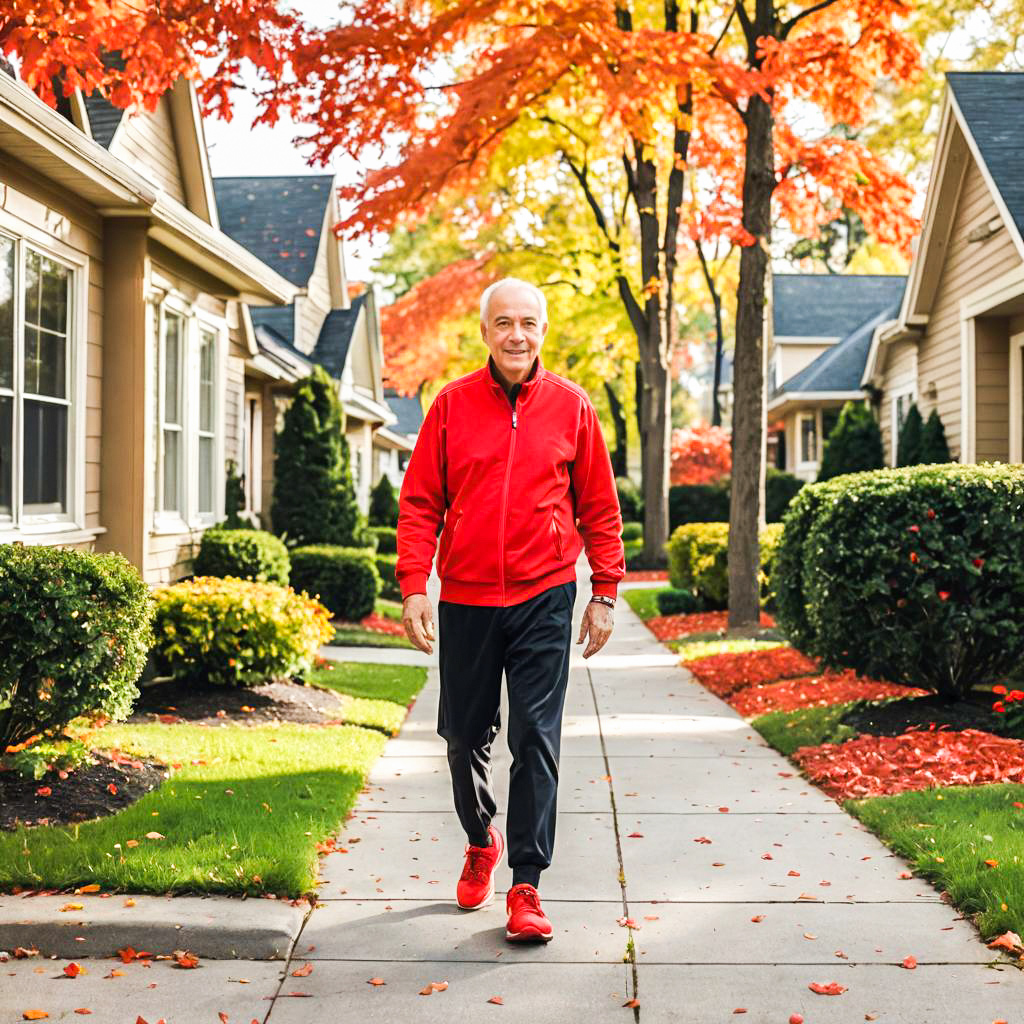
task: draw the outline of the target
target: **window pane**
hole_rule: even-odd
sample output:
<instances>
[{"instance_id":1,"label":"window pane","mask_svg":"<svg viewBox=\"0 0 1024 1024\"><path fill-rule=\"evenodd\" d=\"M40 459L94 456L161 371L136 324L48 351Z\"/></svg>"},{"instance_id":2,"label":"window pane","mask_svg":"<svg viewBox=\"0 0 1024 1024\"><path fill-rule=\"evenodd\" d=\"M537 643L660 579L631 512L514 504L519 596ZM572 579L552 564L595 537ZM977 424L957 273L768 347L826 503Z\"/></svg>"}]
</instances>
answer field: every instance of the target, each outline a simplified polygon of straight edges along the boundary
<instances>
[{"instance_id":1,"label":"window pane","mask_svg":"<svg viewBox=\"0 0 1024 1024\"><path fill-rule=\"evenodd\" d=\"M179 504L179 491L181 448L181 435L179 431L166 430L162 433L164 438L163 487L163 495L162 508L166 511L180 511Z\"/></svg>"},{"instance_id":2,"label":"window pane","mask_svg":"<svg viewBox=\"0 0 1024 1024\"><path fill-rule=\"evenodd\" d=\"M38 384L35 393L58 398L66 398L66 377L65 362L66 340L64 336L52 334L41 330L38 334ZM26 381L26 391L30 390Z\"/></svg>"},{"instance_id":3,"label":"window pane","mask_svg":"<svg viewBox=\"0 0 1024 1024\"><path fill-rule=\"evenodd\" d=\"M13 241L0 237L0 388L13 388L14 288L14 255L15 249Z\"/></svg>"},{"instance_id":4,"label":"window pane","mask_svg":"<svg viewBox=\"0 0 1024 1024\"><path fill-rule=\"evenodd\" d=\"M198 512L203 513L213 513L213 468L214 446L213 438L203 437L199 439Z\"/></svg>"},{"instance_id":5,"label":"window pane","mask_svg":"<svg viewBox=\"0 0 1024 1024\"><path fill-rule=\"evenodd\" d=\"M13 448L12 415L13 398L8 397L0 397L0 518L10 518L12 510L12 456Z\"/></svg>"},{"instance_id":6,"label":"window pane","mask_svg":"<svg viewBox=\"0 0 1024 1024\"><path fill-rule=\"evenodd\" d=\"M66 406L27 400L23 402L24 416L24 501L27 513L66 512L67 444L68 410Z\"/></svg>"},{"instance_id":7,"label":"window pane","mask_svg":"<svg viewBox=\"0 0 1024 1024\"><path fill-rule=\"evenodd\" d=\"M25 304L25 393L46 395L61 398L66 397L66 345L67 311L70 274L67 268L31 250L27 250L26 259Z\"/></svg>"},{"instance_id":8,"label":"window pane","mask_svg":"<svg viewBox=\"0 0 1024 1024\"><path fill-rule=\"evenodd\" d=\"M203 431L213 431L214 343L214 335L203 332L200 348L199 403L199 429Z\"/></svg>"},{"instance_id":9,"label":"window pane","mask_svg":"<svg viewBox=\"0 0 1024 1024\"><path fill-rule=\"evenodd\" d=\"M165 370L164 423L180 424L180 367L181 345L181 318L172 314L165 314L165 345L164 350Z\"/></svg>"},{"instance_id":10,"label":"window pane","mask_svg":"<svg viewBox=\"0 0 1024 1024\"><path fill-rule=\"evenodd\" d=\"M817 449L815 423L813 419L806 418L801 421L801 457L803 462L808 463L816 461L817 457Z\"/></svg>"},{"instance_id":11,"label":"window pane","mask_svg":"<svg viewBox=\"0 0 1024 1024\"><path fill-rule=\"evenodd\" d=\"M67 328L67 319L69 272L68 268L43 256L40 260L40 326L59 334L65 333Z\"/></svg>"},{"instance_id":12,"label":"window pane","mask_svg":"<svg viewBox=\"0 0 1024 1024\"><path fill-rule=\"evenodd\" d=\"M39 323L40 293L40 254L31 250L26 251L24 292L25 298L25 321L35 324Z\"/></svg>"}]
</instances>

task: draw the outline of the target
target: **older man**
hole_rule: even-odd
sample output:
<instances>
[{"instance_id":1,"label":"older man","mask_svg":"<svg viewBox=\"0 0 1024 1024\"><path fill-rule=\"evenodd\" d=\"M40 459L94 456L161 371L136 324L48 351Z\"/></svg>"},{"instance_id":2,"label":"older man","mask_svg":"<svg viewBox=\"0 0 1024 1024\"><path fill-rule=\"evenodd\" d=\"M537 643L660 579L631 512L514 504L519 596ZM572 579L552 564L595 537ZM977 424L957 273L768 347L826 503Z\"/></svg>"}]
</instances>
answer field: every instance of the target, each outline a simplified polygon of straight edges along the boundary
<instances>
[{"instance_id":1,"label":"older man","mask_svg":"<svg viewBox=\"0 0 1024 1024\"><path fill-rule=\"evenodd\" d=\"M489 754L499 727L501 677L505 673L509 704L508 743L513 757L507 813L508 859L514 875L506 900L506 937L512 941L548 941L553 933L536 892L542 870L552 863L561 725L570 658L572 612L576 594L575 563L584 545L592 571L592 597L584 613L578 643L586 638L585 659L601 649L611 634L617 585L625 571L619 508L610 460L597 415L586 393L574 383L545 369L538 356L548 328L545 296L537 287L511 277L490 286L481 298L481 332L490 354L487 365L444 386L428 410L401 487L396 572L404 600L403 621L411 642L429 654L434 636L432 610L425 590L443 517L436 569L442 582L438 609L440 685L438 732L446 741L456 810L469 842L455 897L462 909L479 909L494 899L494 870L503 855L506 840L492 822L496 809Z\"/></svg>"}]
</instances>

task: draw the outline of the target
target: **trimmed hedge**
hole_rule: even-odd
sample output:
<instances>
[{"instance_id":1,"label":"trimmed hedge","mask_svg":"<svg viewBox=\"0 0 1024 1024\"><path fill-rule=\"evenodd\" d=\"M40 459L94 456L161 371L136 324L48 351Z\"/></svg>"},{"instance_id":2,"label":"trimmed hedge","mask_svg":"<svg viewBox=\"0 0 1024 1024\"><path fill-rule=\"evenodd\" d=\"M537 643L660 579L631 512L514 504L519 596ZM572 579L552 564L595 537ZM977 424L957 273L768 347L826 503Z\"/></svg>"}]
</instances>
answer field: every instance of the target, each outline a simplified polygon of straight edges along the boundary
<instances>
[{"instance_id":1,"label":"trimmed hedge","mask_svg":"<svg viewBox=\"0 0 1024 1024\"><path fill-rule=\"evenodd\" d=\"M289 581L290 561L286 546L279 538L265 531L249 529L225 529L213 528L204 532L194 564L196 576L238 577L287 585Z\"/></svg>"},{"instance_id":2,"label":"trimmed hedge","mask_svg":"<svg viewBox=\"0 0 1024 1024\"><path fill-rule=\"evenodd\" d=\"M139 692L135 684L144 667L152 639L151 626L153 603L149 590L134 567L122 555L93 553L49 547L0 544L0 750L24 743L37 734L56 734L79 715L103 715L114 721L126 719Z\"/></svg>"},{"instance_id":3,"label":"trimmed hedge","mask_svg":"<svg viewBox=\"0 0 1024 1024\"><path fill-rule=\"evenodd\" d=\"M399 501L394 488L388 476L383 474L371 492L368 520L371 527L397 527L399 512Z\"/></svg>"},{"instance_id":4,"label":"trimmed hedge","mask_svg":"<svg viewBox=\"0 0 1024 1024\"><path fill-rule=\"evenodd\" d=\"M833 668L852 668L863 675L928 688L955 700L977 685L989 685L1020 669L1024 654L1024 466L948 464L891 469L842 477L803 489L787 518L776 569L777 619L795 646Z\"/></svg>"},{"instance_id":5,"label":"trimmed hedge","mask_svg":"<svg viewBox=\"0 0 1024 1024\"><path fill-rule=\"evenodd\" d=\"M694 593L710 606L725 607L728 602L728 545L729 527L727 523L684 524L672 532L668 545L670 583L673 588ZM782 526L774 523L762 531L759 537L763 601L770 599L770 578L777 544L782 532Z\"/></svg>"},{"instance_id":6,"label":"trimmed hedge","mask_svg":"<svg viewBox=\"0 0 1024 1024\"><path fill-rule=\"evenodd\" d=\"M655 598L659 614L664 615L687 614L700 611L702 607L702 602L692 591L670 588L657 591Z\"/></svg>"},{"instance_id":7,"label":"trimmed hedge","mask_svg":"<svg viewBox=\"0 0 1024 1024\"><path fill-rule=\"evenodd\" d=\"M372 612L381 589L381 580L376 563L377 556L373 550L326 545L312 545L292 550L292 586L318 598L329 608L332 616L347 621L359 621Z\"/></svg>"},{"instance_id":8,"label":"trimmed hedge","mask_svg":"<svg viewBox=\"0 0 1024 1024\"><path fill-rule=\"evenodd\" d=\"M397 551L397 529L392 527L369 527L368 532L371 536L375 537L377 542L376 550L378 554L395 554Z\"/></svg>"},{"instance_id":9,"label":"trimmed hedge","mask_svg":"<svg viewBox=\"0 0 1024 1024\"><path fill-rule=\"evenodd\" d=\"M765 496L765 504L766 522L770 524L781 523L793 499L804 485L804 481L789 473L770 467L766 471Z\"/></svg>"},{"instance_id":10,"label":"trimmed hedge","mask_svg":"<svg viewBox=\"0 0 1024 1024\"><path fill-rule=\"evenodd\" d=\"M395 575L397 564L397 554L377 554L375 563L381 582L380 596L390 600L401 601L402 599L400 586Z\"/></svg>"},{"instance_id":11,"label":"trimmed hedge","mask_svg":"<svg viewBox=\"0 0 1024 1024\"><path fill-rule=\"evenodd\" d=\"M670 532L680 525L698 522L728 522L730 513L730 481L728 477L715 484L679 485L671 487L669 493L669 510ZM766 520L768 524L780 522L793 498L803 485L803 481L791 474L769 466L766 473L765 492L765 504Z\"/></svg>"},{"instance_id":12,"label":"trimmed hedge","mask_svg":"<svg viewBox=\"0 0 1024 1024\"><path fill-rule=\"evenodd\" d=\"M643 524L638 522L625 522L622 527L621 536L624 541L642 541L643 537Z\"/></svg>"},{"instance_id":13,"label":"trimmed hedge","mask_svg":"<svg viewBox=\"0 0 1024 1024\"><path fill-rule=\"evenodd\" d=\"M631 478L622 476L615 479L622 520L626 522L643 522L643 498L638 488Z\"/></svg>"},{"instance_id":14,"label":"trimmed hedge","mask_svg":"<svg viewBox=\"0 0 1024 1024\"><path fill-rule=\"evenodd\" d=\"M309 673L319 647L333 637L326 607L288 587L233 578L198 577L158 589L155 593L156 602L154 651L158 673L193 682L223 685L241 685Z\"/></svg>"}]
</instances>

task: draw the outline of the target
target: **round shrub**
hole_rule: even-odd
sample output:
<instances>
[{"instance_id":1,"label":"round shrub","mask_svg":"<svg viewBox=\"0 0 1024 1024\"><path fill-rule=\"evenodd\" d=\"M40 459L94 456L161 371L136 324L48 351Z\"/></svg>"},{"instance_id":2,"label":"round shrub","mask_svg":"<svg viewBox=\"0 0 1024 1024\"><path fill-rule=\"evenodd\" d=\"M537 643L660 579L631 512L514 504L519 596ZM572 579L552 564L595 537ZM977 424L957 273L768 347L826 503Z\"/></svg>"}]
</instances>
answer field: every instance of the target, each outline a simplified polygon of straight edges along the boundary
<instances>
[{"instance_id":1,"label":"round shrub","mask_svg":"<svg viewBox=\"0 0 1024 1024\"><path fill-rule=\"evenodd\" d=\"M920 466L858 474L803 489L787 518L779 566L779 622L801 649L833 668L852 668L863 675L928 688L956 700L974 685L995 683L1019 667L1024 657L1024 478L1024 466L954 465ZM807 610L802 616L796 606L801 598ZM799 571L798 582L782 574Z\"/></svg>"},{"instance_id":2,"label":"round shrub","mask_svg":"<svg viewBox=\"0 0 1024 1024\"><path fill-rule=\"evenodd\" d=\"M673 485L669 490L669 516L670 532L675 530L678 526L693 523L729 523L730 503L729 480L725 480L716 484Z\"/></svg>"},{"instance_id":3,"label":"round shrub","mask_svg":"<svg viewBox=\"0 0 1024 1024\"><path fill-rule=\"evenodd\" d=\"M792 474L773 468L768 468L766 473L765 492L765 502L766 522L770 524L780 523L793 499L803 486L804 482Z\"/></svg>"},{"instance_id":4,"label":"round shrub","mask_svg":"<svg viewBox=\"0 0 1024 1024\"><path fill-rule=\"evenodd\" d=\"M615 479L622 520L626 522L638 522L643 520L643 499L639 490L630 477L626 476L620 476Z\"/></svg>"},{"instance_id":5,"label":"round shrub","mask_svg":"<svg viewBox=\"0 0 1024 1024\"><path fill-rule=\"evenodd\" d=\"M151 640L152 599L137 570L122 556L46 547L0 544L0 750L23 743L36 734L55 734L77 716L101 714L115 721L126 718L139 692L135 684L144 667Z\"/></svg>"},{"instance_id":6,"label":"round shrub","mask_svg":"<svg viewBox=\"0 0 1024 1024\"><path fill-rule=\"evenodd\" d=\"M656 595L656 602L660 615L690 614L701 610L702 604L692 591L671 588L663 590L659 590Z\"/></svg>"},{"instance_id":7,"label":"round shrub","mask_svg":"<svg viewBox=\"0 0 1024 1024\"><path fill-rule=\"evenodd\" d=\"M200 577L157 589L154 625L156 665L159 673L198 683L208 682L221 685L244 685L271 679L305 675L311 669L319 647L333 637L328 610L314 600L287 587L229 577Z\"/></svg>"},{"instance_id":8,"label":"round shrub","mask_svg":"<svg viewBox=\"0 0 1024 1024\"><path fill-rule=\"evenodd\" d=\"M622 527L621 536L624 541L642 541L643 537L643 524L638 522L625 522Z\"/></svg>"},{"instance_id":9,"label":"round shrub","mask_svg":"<svg viewBox=\"0 0 1024 1024\"><path fill-rule=\"evenodd\" d=\"M379 554L395 554L397 551L397 529L393 527L370 527L368 532L377 539L377 545L376 549Z\"/></svg>"},{"instance_id":10,"label":"round shrub","mask_svg":"<svg viewBox=\"0 0 1024 1024\"><path fill-rule=\"evenodd\" d=\"M397 564L397 554L378 554L375 559L375 563L381 582L380 595L386 599L398 601L402 601L401 590L395 574Z\"/></svg>"},{"instance_id":11,"label":"round shrub","mask_svg":"<svg viewBox=\"0 0 1024 1024\"><path fill-rule=\"evenodd\" d=\"M262 582L270 582L287 585L289 581L290 561L287 549L283 541L268 532L249 529L209 529L202 536L199 551L194 561L195 575L247 578Z\"/></svg>"},{"instance_id":12,"label":"round shrub","mask_svg":"<svg viewBox=\"0 0 1024 1024\"><path fill-rule=\"evenodd\" d=\"M319 598L327 607L333 616L346 621L357 621L372 613L381 588L381 581L376 565L376 555L372 550L325 545L312 545L291 551L293 586Z\"/></svg>"}]
</instances>

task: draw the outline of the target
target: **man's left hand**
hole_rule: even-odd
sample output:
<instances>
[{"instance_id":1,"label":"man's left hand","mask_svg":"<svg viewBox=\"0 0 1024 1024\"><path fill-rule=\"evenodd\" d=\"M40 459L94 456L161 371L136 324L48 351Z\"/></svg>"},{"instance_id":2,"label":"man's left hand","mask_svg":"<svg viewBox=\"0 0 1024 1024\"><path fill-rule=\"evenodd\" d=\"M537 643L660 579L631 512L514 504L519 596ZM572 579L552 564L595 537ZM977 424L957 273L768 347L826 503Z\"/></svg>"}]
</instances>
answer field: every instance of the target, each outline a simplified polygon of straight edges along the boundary
<instances>
[{"instance_id":1,"label":"man's left hand","mask_svg":"<svg viewBox=\"0 0 1024 1024\"><path fill-rule=\"evenodd\" d=\"M588 602L582 620L580 634L576 644L582 643L585 636L589 635L587 646L583 653L585 660L602 648L611 635L614 623L613 609L607 605L599 602Z\"/></svg>"}]
</instances>

